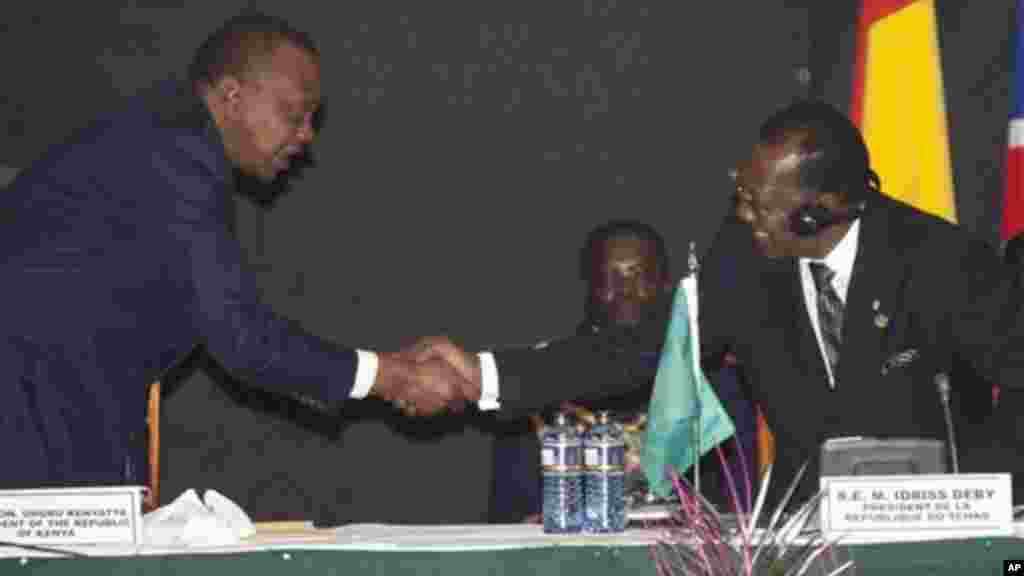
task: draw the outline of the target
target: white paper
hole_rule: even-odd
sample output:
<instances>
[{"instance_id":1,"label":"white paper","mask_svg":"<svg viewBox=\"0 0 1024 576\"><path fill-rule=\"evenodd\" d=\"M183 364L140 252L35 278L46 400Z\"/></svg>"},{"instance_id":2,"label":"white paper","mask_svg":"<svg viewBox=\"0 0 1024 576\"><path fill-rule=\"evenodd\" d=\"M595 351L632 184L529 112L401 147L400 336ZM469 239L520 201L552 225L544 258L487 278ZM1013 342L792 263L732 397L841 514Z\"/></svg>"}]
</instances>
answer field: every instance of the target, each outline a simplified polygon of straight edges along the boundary
<instances>
[{"instance_id":1,"label":"white paper","mask_svg":"<svg viewBox=\"0 0 1024 576\"><path fill-rule=\"evenodd\" d=\"M250 519L237 505L221 494L213 490L207 490L202 501L194 489L189 489L169 504L143 516L144 541L146 546L155 547L199 546L226 546L239 544L242 539L255 533L255 529Z\"/></svg>"}]
</instances>

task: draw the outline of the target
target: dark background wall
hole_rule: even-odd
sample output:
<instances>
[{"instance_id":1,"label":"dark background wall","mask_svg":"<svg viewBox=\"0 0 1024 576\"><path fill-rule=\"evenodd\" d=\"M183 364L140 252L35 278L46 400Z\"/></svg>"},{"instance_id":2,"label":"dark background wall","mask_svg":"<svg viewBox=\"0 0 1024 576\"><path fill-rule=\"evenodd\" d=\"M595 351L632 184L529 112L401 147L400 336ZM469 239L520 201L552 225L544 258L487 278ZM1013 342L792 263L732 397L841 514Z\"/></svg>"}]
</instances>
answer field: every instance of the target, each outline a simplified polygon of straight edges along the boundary
<instances>
[{"instance_id":1,"label":"dark background wall","mask_svg":"<svg viewBox=\"0 0 1024 576\"><path fill-rule=\"evenodd\" d=\"M570 332L582 314L583 286L577 276L576 255L586 230L609 218L635 217L661 229L680 267L690 240L705 248L728 204L727 172L748 148L757 125L770 111L808 92L845 106L855 3L727 0L703 3L602 0L556 2L402 1L187 3L184 8L99 1L76 4L44 0L7 7L0 56L7 78L0 100L0 164L22 166L76 125L161 78L179 75L194 48L216 24L248 5L284 16L316 37L322 49L326 122L315 148L315 162L271 205L238 198L236 231L268 302L321 335L369 349L393 349L422 334L445 333L472 348L523 344ZM231 383L211 368L188 376L165 402L164 500L189 487L216 487L259 518L308 518L326 524L349 522L475 522L485 518L491 464L487 417L473 416L447 421L407 424L373 401L348 403L340 414L324 412ZM947 65L960 217L970 229L994 238L1008 102L1009 0L955 9L958 24L943 24L943 40L969 47Z\"/></svg>"}]
</instances>

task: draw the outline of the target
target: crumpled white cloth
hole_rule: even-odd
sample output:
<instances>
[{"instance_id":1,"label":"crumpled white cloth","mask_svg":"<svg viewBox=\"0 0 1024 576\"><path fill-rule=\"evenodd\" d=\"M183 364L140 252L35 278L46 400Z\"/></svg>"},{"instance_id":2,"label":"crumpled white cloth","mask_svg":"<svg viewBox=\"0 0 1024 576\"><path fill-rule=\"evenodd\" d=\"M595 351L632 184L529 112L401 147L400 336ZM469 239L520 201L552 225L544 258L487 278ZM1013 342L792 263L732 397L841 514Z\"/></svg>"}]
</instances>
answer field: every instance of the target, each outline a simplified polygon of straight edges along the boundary
<instances>
[{"instance_id":1,"label":"crumpled white cloth","mask_svg":"<svg viewBox=\"0 0 1024 576\"><path fill-rule=\"evenodd\" d=\"M237 504L215 490L206 490L201 501L195 489L189 489L170 503L143 516L143 540L146 546L156 547L195 546L222 546L239 544L241 540L255 534L255 528L250 518Z\"/></svg>"}]
</instances>

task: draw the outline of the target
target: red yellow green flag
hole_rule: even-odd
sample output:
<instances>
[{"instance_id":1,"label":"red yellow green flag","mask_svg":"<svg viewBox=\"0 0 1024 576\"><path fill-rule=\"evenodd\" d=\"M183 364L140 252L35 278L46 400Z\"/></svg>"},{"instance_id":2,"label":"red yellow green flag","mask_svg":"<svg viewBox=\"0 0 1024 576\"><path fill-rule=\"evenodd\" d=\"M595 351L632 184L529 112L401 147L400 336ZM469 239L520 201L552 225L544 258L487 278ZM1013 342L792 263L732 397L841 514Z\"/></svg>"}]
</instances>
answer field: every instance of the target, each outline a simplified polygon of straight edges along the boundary
<instances>
[{"instance_id":1,"label":"red yellow green flag","mask_svg":"<svg viewBox=\"0 0 1024 576\"><path fill-rule=\"evenodd\" d=\"M866 140L873 168L881 177L883 193L952 222L957 219L948 141L945 98L934 0L862 0L859 17L851 117L860 128Z\"/></svg>"}]
</instances>

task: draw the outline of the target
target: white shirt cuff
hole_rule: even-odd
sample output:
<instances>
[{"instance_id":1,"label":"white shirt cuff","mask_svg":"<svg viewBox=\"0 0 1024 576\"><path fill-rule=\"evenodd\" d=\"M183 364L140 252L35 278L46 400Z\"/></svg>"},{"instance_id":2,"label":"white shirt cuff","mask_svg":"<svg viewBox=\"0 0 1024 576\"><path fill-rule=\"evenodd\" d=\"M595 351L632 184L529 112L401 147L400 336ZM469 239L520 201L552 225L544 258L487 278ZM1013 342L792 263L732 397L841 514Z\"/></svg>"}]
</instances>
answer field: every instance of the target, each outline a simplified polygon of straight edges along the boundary
<instances>
[{"instance_id":1,"label":"white shirt cuff","mask_svg":"<svg viewBox=\"0 0 1024 576\"><path fill-rule=\"evenodd\" d=\"M477 353L480 361L481 373L481 395L478 405L479 410L484 411L492 411L500 409L499 394L498 371L495 359L492 353L486 352Z\"/></svg>"},{"instance_id":2,"label":"white shirt cuff","mask_svg":"<svg viewBox=\"0 0 1024 576\"><path fill-rule=\"evenodd\" d=\"M482 411L491 411L500 409L497 365L492 353L483 352L478 354L481 368L481 396L477 407ZM350 392L350 399L361 399L367 396L376 377L379 361L377 355L373 352L356 349L358 361L355 381Z\"/></svg>"},{"instance_id":3,"label":"white shirt cuff","mask_svg":"<svg viewBox=\"0 0 1024 576\"><path fill-rule=\"evenodd\" d=\"M375 380L377 374L379 363L378 356L373 352L361 350L357 350L357 369L354 383L350 393L350 398L355 399L361 399L367 396Z\"/></svg>"}]
</instances>

